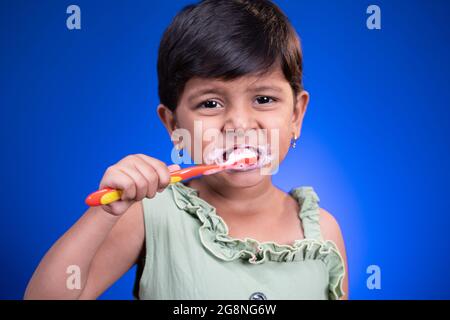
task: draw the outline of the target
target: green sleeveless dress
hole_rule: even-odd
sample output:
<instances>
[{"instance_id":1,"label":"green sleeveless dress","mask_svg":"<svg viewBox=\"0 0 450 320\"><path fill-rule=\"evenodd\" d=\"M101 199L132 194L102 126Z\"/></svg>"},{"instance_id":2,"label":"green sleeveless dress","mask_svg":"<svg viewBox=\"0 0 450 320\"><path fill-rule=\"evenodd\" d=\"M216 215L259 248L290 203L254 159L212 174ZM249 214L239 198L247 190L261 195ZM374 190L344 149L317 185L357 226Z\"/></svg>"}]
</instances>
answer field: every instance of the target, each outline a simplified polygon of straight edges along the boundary
<instances>
[{"instance_id":1,"label":"green sleeveless dress","mask_svg":"<svg viewBox=\"0 0 450 320\"><path fill-rule=\"evenodd\" d=\"M344 295L342 283L345 272L342 258L333 241L324 241L320 233L318 197L312 187L300 187L292 189L289 194L297 200L300 208L299 217L302 222L305 239L297 240L291 245L283 245L272 242L259 242L250 238L236 239L229 236L227 226L214 207L199 197L196 190L180 182L171 185L152 199L143 199L146 251L145 258L137 272L135 294L138 299L201 300L209 299L222 300L325 299L337 299Z\"/></svg>"}]
</instances>

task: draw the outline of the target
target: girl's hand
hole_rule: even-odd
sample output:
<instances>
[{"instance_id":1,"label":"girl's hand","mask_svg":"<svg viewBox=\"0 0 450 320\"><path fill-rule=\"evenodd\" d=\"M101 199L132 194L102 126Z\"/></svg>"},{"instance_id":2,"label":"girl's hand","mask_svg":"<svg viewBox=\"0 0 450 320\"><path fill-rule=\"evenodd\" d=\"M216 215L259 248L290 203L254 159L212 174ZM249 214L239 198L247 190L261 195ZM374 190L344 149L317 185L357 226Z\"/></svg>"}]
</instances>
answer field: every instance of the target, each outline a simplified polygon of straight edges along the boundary
<instances>
[{"instance_id":1,"label":"girl's hand","mask_svg":"<svg viewBox=\"0 0 450 320\"><path fill-rule=\"evenodd\" d=\"M121 199L107 205L101 207L110 214L118 216L126 212L132 204L145 198L153 198L157 192L163 191L168 185L170 181L170 172L181 169L178 165L167 166L161 161L143 154L130 155L121 160L107 169L100 183L100 189L107 187L113 188L122 191Z\"/></svg>"}]
</instances>

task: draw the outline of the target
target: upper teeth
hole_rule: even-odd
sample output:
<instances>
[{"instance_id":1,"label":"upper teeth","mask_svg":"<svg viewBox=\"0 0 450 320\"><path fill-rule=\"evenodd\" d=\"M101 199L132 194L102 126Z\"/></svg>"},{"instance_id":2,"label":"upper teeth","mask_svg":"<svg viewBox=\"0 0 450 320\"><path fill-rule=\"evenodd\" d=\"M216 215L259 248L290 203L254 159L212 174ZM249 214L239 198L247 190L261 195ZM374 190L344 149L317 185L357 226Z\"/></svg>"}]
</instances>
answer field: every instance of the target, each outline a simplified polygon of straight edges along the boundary
<instances>
[{"instance_id":1,"label":"upper teeth","mask_svg":"<svg viewBox=\"0 0 450 320\"><path fill-rule=\"evenodd\" d=\"M260 153L259 152L258 148L255 148L251 146L234 146L226 151L224 154L225 158L224 160L229 160L230 156L231 155L237 153L241 153L239 154L245 153L243 154L248 154L248 156L256 156Z\"/></svg>"},{"instance_id":2,"label":"upper teeth","mask_svg":"<svg viewBox=\"0 0 450 320\"><path fill-rule=\"evenodd\" d=\"M248 157L248 158L255 157L257 156L257 152L253 149L248 148L245 148L241 149L235 149L228 154L226 161L232 162Z\"/></svg>"},{"instance_id":3,"label":"upper teeth","mask_svg":"<svg viewBox=\"0 0 450 320\"><path fill-rule=\"evenodd\" d=\"M210 164L214 163L218 164L222 164L225 162L232 161L231 158L233 158L238 160L244 157L257 157L258 161L260 165L270 162L270 155L269 151L268 146L264 145L259 145L255 147L248 145L237 145L230 148L225 149L221 148L215 148L205 155L205 163Z\"/></svg>"}]
</instances>

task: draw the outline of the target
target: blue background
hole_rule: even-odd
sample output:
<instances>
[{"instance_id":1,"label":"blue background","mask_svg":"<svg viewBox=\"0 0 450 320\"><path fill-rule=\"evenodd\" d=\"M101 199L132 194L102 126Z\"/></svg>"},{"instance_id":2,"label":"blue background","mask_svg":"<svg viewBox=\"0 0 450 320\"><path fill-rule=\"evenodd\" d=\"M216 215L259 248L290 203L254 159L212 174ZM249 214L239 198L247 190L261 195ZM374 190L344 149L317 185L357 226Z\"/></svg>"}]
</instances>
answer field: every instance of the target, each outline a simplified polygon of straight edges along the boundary
<instances>
[{"instance_id":1,"label":"blue background","mask_svg":"<svg viewBox=\"0 0 450 320\"><path fill-rule=\"evenodd\" d=\"M450 298L449 252L450 248L448 234L450 222L446 201L449 197L449 144L450 124L448 76L450 68L448 13L450 9L450 1L304 1L278 0L277 2L290 18L302 39L305 67L304 80L311 99L298 147L291 151L273 181L285 190L301 185L313 185L321 199L321 205L332 213L340 223L346 242L350 272L350 299L421 299ZM1 152L0 299L20 299L35 267L48 249L87 209L84 203L85 196L97 187L105 168L130 153L145 153L170 163L171 140L154 112L159 101L157 95L156 59L160 36L172 18L188 1L33 1L1 0L0 5L0 134ZM133 269L107 291L101 298L132 298ZM74 3L81 7L82 30L70 31L66 28L66 8ZM382 30L366 29L366 8L371 4L380 5L382 14ZM369 290L366 285L367 267L374 264L381 267L381 290Z\"/></svg>"}]
</instances>

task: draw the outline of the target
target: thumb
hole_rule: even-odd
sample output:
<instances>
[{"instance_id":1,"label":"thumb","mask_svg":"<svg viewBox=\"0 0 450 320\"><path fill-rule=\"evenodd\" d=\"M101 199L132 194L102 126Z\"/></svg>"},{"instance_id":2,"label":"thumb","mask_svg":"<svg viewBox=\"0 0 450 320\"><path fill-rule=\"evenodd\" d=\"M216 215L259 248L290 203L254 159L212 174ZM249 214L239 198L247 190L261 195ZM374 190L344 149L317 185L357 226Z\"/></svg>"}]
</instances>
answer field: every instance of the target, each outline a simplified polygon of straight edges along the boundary
<instances>
[{"instance_id":1,"label":"thumb","mask_svg":"<svg viewBox=\"0 0 450 320\"><path fill-rule=\"evenodd\" d=\"M173 164L168 166L169 172L173 172L181 169L181 167L177 164Z\"/></svg>"}]
</instances>

